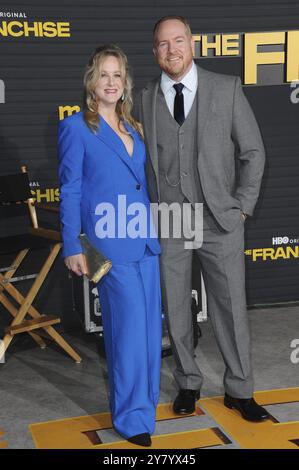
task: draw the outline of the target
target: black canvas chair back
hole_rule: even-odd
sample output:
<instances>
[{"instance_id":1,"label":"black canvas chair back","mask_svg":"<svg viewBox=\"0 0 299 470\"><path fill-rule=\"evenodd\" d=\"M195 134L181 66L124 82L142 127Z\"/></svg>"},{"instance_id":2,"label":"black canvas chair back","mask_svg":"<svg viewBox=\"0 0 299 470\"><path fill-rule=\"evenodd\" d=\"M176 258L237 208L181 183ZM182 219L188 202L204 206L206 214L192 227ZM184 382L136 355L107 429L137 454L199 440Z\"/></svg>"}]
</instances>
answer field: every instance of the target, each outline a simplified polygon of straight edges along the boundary
<instances>
[{"instance_id":1,"label":"black canvas chair back","mask_svg":"<svg viewBox=\"0 0 299 470\"><path fill-rule=\"evenodd\" d=\"M25 201L32 197L31 195L30 188L28 173L19 173L13 174L0 176L0 204L7 203L12 203L21 201Z\"/></svg>"}]
</instances>

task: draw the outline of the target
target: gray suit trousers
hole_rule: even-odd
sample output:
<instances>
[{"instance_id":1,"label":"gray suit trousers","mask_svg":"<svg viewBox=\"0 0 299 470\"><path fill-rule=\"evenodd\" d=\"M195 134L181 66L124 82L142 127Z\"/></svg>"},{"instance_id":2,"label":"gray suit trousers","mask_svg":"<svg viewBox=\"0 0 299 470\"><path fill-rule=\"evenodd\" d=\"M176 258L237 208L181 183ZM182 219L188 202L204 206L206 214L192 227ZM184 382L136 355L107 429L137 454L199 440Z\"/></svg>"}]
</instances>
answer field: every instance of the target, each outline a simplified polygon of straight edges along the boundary
<instances>
[{"instance_id":1,"label":"gray suit trousers","mask_svg":"<svg viewBox=\"0 0 299 470\"><path fill-rule=\"evenodd\" d=\"M213 327L217 343L219 347L226 367L224 377L224 389L230 395L237 398L250 398L253 393L253 383L250 354L250 335L247 314L245 292L244 221L240 211L240 223L230 232L224 231L217 223L212 215L204 211L203 234L203 245L195 251L200 260L207 296L208 313ZM193 343L192 317L191 312L191 282L193 250L184 248L184 239L160 239L162 251L160 259L163 301L176 367L174 374L175 379L180 389L189 389L200 390L203 380L201 372L195 361Z\"/></svg>"}]
</instances>

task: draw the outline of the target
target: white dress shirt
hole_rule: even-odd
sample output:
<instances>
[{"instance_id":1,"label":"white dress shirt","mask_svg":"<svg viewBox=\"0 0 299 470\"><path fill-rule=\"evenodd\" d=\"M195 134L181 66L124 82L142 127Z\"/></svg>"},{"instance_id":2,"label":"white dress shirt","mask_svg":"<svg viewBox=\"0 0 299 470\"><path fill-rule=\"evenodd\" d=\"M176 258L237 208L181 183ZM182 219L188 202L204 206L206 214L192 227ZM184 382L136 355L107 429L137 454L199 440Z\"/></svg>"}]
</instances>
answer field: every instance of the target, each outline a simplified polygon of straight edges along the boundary
<instances>
[{"instance_id":1,"label":"white dress shirt","mask_svg":"<svg viewBox=\"0 0 299 470\"><path fill-rule=\"evenodd\" d=\"M169 110L172 116L174 116L174 100L176 95L176 91L173 87L174 84L179 83L183 83L184 87L182 91L184 96L184 108L185 118L186 118L191 109L196 94L198 82L197 72L197 68L194 61L190 70L183 78L180 82L175 81L168 76L164 71L162 72L160 85L166 101Z\"/></svg>"}]
</instances>

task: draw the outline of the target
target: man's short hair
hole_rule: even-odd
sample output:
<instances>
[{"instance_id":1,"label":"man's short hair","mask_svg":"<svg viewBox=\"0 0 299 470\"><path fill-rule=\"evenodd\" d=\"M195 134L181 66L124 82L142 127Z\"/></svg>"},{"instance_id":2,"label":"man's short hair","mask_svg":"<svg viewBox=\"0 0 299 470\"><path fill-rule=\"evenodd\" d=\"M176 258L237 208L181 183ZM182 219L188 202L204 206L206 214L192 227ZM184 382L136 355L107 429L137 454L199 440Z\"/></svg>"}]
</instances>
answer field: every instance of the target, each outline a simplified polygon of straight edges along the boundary
<instances>
[{"instance_id":1,"label":"man's short hair","mask_svg":"<svg viewBox=\"0 0 299 470\"><path fill-rule=\"evenodd\" d=\"M155 43L156 35L159 28L162 23L169 20L177 20L184 24L186 28L187 33L191 36L192 36L191 28L189 23L187 19L184 17L176 15L170 15L160 18L155 24L153 30L154 43Z\"/></svg>"}]
</instances>

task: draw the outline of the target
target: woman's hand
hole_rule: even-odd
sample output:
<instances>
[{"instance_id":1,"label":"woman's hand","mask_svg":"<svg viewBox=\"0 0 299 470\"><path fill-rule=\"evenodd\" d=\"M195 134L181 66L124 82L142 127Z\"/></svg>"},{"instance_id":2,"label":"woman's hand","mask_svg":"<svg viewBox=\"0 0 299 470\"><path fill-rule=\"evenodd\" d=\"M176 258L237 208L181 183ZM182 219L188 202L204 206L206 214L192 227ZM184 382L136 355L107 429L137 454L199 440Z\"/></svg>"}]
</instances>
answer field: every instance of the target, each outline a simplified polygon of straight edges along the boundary
<instances>
[{"instance_id":1,"label":"woman's hand","mask_svg":"<svg viewBox=\"0 0 299 470\"><path fill-rule=\"evenodd\" d=\"M80 254L69 256L63 259L68 269L72 271L79 276L84 275L82 274L87 274L87 268L85 258L84 256L81 252Z\"/></svg>"}]
</instances>

